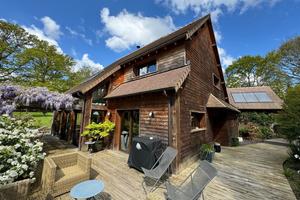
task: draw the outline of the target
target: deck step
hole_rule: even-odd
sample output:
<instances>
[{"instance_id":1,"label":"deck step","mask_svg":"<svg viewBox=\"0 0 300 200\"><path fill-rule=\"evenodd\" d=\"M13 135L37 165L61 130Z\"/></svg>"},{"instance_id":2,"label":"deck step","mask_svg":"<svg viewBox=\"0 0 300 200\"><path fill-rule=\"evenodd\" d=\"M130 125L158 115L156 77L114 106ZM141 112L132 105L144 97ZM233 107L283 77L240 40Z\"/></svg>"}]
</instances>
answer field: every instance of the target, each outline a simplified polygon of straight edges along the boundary
<instances>
[{"instance_id":1,"label":"deck step","mask_svg":"<svg viewBox=\"0 0 300 200\"><path fill-rule=\"evenodd\" d=\"M266 143L275 145L286 146L288 147L289 146L289 142L285 139L281 138L276 138L272 139L268 139L263 142Z\"/></svg>"}]
</instances>

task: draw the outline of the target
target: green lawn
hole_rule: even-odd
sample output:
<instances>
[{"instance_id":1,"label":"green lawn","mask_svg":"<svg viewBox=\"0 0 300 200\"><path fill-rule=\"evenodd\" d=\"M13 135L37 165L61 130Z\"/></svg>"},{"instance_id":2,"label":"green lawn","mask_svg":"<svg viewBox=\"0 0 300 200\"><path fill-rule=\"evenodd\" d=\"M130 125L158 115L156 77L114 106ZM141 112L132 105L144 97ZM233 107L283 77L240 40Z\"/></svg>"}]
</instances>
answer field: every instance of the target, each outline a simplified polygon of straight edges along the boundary
<instances>
[{"instance_id":1,"label":"green lawn","mask_svg":"<svg viewBox=\"0 0 300 200\"><path fill-rule=\"evenodd\" d=\"M34 125L38 127L46 127L51 128L53 114L52 112L48 112L44 114L41 112L15 112L12 114L16 117L28 116L32 116L34 120L35 120Z\"/></svg>"}]
</instances>

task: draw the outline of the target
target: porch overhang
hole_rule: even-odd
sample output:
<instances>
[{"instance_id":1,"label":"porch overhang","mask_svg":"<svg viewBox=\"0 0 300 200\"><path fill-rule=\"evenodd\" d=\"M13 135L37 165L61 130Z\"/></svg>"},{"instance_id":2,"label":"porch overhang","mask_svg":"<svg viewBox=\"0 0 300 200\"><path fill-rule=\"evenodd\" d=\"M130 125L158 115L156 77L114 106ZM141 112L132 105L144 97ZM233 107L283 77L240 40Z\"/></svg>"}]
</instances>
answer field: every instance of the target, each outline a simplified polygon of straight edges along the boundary
<instances>
[{"instance_id":1,"label":"porch overhang","mask_svg":"<svg viewBox=\"0 0 300 200\"><path fill-rule=\"evenodd\" d=\"M140 94L160 91L165 90L175 90L175 92L177 92L184 82L188 75L190 71L190 66L188 65L182 67L163 72L159 73L152 74L145 77L124 83L119 86L111 92L106 96L104 97L107 99L121 97L130 96Z\"/></svg>"},{"instance_id":2,"label":"porch overhang","mask_svg":"<svg viewBox=\"0 0 300 200\"><path fill-rule=\"evenodd\" d=\"M239 113L240 113L240 111L232 105L228 103L223 100L218 98L212 94L210 94L206 105L207 108L222 109L227 109L234 112Z\"/></svg>"}]
</instances>

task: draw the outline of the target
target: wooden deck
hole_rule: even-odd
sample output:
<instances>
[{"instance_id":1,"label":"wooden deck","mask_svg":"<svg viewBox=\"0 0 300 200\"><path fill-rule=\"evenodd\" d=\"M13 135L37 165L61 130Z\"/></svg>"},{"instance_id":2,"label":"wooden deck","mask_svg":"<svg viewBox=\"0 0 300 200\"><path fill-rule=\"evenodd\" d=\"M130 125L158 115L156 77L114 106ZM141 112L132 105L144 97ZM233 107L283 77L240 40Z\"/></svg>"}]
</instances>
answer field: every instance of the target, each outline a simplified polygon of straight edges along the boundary
<instances>
[{"instance_id":1,"label":"wooden deck","mask_svg":"<svg viewBox=\"0 0 300 200\"><path fill-rule=\"evenodd\" d=\"M264 199L277 199L294 200L296 199L287 180L283 174L282 163L287 157L287 147L263 143L260 143L237 147L223 147L222 153L216 155L213 164L219 171L218 177L213 180L204 191L206 199L212 199L216 200L221 199L241 199L245 200ZM96 199L138 200L147 198L141 185L143 178L143 174L127 166L127 161L128 155L118 151L106 150L92 155L93 159L93 178L104 180L105 186L105 190L103 194ZM170 180L174 184L180 183L190 172L197 165L195 163L177 175L173 175ZM148 199L165 199L164 196L165 189L160 188L150 195ZM55 199L70 199L68 193Z\"/></svg>"}]
</instances>

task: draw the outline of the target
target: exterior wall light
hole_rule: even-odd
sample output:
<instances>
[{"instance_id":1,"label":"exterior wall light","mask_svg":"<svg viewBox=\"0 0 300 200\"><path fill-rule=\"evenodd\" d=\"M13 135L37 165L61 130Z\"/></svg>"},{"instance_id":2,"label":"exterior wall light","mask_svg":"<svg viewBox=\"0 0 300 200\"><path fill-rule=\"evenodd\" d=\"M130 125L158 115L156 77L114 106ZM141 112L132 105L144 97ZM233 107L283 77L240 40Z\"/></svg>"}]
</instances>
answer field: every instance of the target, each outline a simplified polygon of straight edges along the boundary
<instances>
[{"instance_id":1,"label":"exterior wall light","mask_svg":"<svg viewBox=\"0 0 300 200\"><path fill-rule=\"evenodd\" d=\"M150 113L149 111L149 116L150 118L154 118L154 112L152 110Z\"/></svg>"}]
</instances>

